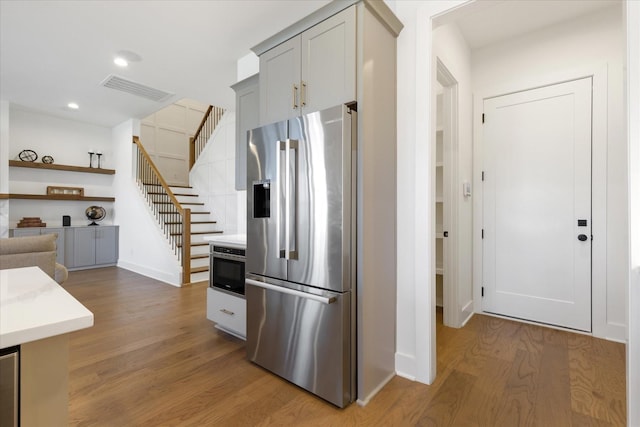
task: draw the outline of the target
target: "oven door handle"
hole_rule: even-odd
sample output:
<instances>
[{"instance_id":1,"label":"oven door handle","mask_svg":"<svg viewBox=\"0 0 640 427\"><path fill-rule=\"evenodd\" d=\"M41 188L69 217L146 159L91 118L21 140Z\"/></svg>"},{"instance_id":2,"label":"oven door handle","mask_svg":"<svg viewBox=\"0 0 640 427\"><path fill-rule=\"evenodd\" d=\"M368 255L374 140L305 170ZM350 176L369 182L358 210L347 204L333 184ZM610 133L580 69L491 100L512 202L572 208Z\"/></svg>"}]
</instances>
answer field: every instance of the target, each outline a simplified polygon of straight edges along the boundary
<instances>
[{"instance_id":1,"label":"oven door handle","mask_svg":"<svg viewBox=\"0 0 640 427\"><path fill-rule=\"evenodd\" d=\"M251 285L265 289L287 294L307 299L309 299L326 304L330 304L336 301L336 297L326 297L318 295L308 293L288 288L250 279L245 279L245 284Z\"/></svg>"}]
</instances>

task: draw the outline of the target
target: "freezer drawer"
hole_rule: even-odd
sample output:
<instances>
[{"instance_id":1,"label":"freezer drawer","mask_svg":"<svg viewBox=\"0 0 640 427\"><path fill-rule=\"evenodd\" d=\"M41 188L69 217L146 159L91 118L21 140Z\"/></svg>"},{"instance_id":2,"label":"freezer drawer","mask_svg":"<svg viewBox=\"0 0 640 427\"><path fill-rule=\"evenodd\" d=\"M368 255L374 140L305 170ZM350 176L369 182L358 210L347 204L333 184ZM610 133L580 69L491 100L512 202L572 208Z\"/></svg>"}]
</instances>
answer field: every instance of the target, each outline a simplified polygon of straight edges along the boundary
<instances>
[{"instance_id":1,"label":"freezer drawer","mask_svg":"<svg viewBox=\"0 0 640 427\"><path fill-rule=\"evenodd\" d=\"M352 365L355 349L351 349L351 293L332 293L332 297L326 301L320 301L315 295L267 284L271 289L262 288L263 284L257 286L255 281L247 280L245 289L247 305L247 355L248 359L299 386L340 407L344 407L352 401L355 395L355 380Z\"/></svg>"}]
</instances>

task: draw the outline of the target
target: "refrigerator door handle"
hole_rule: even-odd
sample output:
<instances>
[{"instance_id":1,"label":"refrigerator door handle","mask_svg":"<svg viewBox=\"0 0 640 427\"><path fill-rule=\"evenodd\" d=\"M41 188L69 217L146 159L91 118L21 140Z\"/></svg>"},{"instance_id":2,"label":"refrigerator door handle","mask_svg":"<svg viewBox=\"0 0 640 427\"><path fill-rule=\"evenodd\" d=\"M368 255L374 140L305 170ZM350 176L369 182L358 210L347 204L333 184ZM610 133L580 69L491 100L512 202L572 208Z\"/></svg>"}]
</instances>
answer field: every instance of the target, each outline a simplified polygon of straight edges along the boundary
<instances>
[{"instance_id":1,"label":"refrigerator door handle","mask_svg":"<svg viewBox=\"0 0 640 427\"><path fill-rule=\"evenodd\" d=\"M298 163L298 147L299 141L294 139L287 139L286 143L287 147L286 156L287 173L286 186L286 229L285 234L286 254L285 258L289 260L298 260L297 243L297 231L296 227L297 207L297 185Z\"/></svg>"},{"instance_id":2,"label":"refrigerator door handle","mask_svg":"<svg viewBox=\"0 0 640 427\"><path fill-rule=\"evenodd\" d=\"M276 195L276 213L277 217L276 226L276 237L278 246L277 249L278 258L286 258L286 244L287 225L286 221L287 217L287 176L288 172L287 161L287 141L282 141L278 140L276 144L276 172L277 176Z\"/></svg>"},{"instance_id":3,"label":"refrigerator door handle","mask_svg":"<svg viewBox=\"0 0 640 427\"><path fill-rule=\"evenodd\" d=\"M299 297L312 300L326 304L330 304L336 301L336 297L325 297L296 290L263 282L250 279L245 279L245 283L251 285L265 289L287 294L293 295Z\"/></svg>"}]
</instances>

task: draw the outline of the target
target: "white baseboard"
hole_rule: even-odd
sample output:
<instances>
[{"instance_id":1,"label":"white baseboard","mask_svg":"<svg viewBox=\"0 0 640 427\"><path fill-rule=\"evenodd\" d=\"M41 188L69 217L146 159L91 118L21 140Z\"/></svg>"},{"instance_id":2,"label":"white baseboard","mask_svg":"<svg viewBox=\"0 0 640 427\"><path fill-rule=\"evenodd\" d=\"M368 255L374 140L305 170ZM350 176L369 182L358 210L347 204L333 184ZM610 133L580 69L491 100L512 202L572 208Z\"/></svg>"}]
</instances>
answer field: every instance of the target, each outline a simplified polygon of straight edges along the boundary
<instances>
[{"instance_id":1,"label":"white baseboard","mask_svg":"<svg viewBox=\"0 0 640 427\"><path fill-rule=\"evenodd\" d=\"M160 271L136 264L121 260L119 260L117 266L121 268L129 270L134 272L177 287L181 287L181 272L170 272Z\"/></svg>"},{"instance_id":2,"label":"white baseboard","mask_svg":"<svg viewBox=\"0 0 640 427\"><path fill-rule=\"evenodd\" d=\"M396 352L395 357L395 365L396 375L403 377L412 381L416 381L415 373L416 371L416 367L415 356Z\"/></svg>"},{"instance_id":3,"label":"white baseboard","mask_svg":"<svg viewBox=\"0 0 640 427\"><path fill-rule=\"evenodd\" d=\"M363 407L367 405L374 396L387 384L392 378L396 376L396 372L392 372L389 376L378 385L366 398L362 399L357 399L357 401L356 401L358 405Z\"/></svg>"},{"instance_id":4,"label":"white baseboard","mask_svg":"<svg viewBox=\"0 0 640 427\"><path fill-rule=\"evenodd\" d=\"M471 300L462 308L461 313L462 319L460 327L464 327L469 320L470 320L474 313L473 308L473 300Z\"/></svg>"}]
</instances>

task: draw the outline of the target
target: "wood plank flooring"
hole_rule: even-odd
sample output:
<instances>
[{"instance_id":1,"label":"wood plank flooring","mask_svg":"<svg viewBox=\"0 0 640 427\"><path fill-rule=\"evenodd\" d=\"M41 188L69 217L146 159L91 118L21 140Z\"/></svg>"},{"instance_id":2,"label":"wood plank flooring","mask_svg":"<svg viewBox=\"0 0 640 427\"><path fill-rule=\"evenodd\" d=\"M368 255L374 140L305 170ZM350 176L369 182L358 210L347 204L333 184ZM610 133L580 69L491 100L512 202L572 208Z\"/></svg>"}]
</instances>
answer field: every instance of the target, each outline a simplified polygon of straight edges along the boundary
<instances>
[{"instance_id":1,"label":"wood plank flooring","mask_svg":"<svg viewBox=\"0 0 640 427\"><path fill-rule=\"evenodd\" d=\"M444 328L440 312L437 330L438 374L435 383L429 386L396 377L364 408L354 404L340 410L245 360L244 342L219 331L205 318L206 284L200 284L185 288L176 288L122 269L111 268L71 272L64 287L95 314L95 327L70 334L70 421L73 426L412 426L623 426L626 419L625 390L625 345L574 334L476 314L463 329Z\"/></svg>"}]
</instances>

